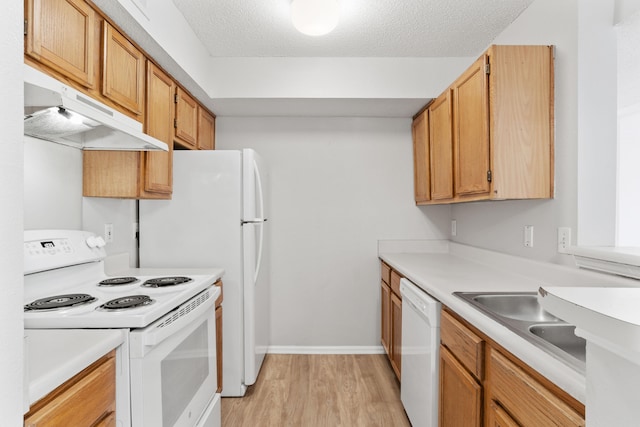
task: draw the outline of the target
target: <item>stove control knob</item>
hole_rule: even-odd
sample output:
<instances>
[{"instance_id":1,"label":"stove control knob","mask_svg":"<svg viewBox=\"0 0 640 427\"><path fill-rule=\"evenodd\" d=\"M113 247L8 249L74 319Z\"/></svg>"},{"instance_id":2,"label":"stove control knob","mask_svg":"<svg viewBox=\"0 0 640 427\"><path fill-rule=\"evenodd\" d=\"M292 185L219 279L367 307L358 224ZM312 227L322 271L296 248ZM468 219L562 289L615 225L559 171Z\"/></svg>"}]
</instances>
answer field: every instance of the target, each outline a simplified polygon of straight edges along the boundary
<instances>
[{"instance_id":1,"label":"stove control knob","mask_svg":"<svg viewBox=\"0 0 640 427\"><path fill-rule=\"evenodd\" d=\"M101 248L105 246L106 244L106 242L102 236L97 236L96 239L96 246L99 248Z\"/></svg>"},{"instance_id":2,"label":"stove control knob","mask_svg":"<svg viewBox=\"0 0 640 427\"><path fill-rule=\"evenodd\" d=\"M86 243L89 248L95 248L98 244L97 238L94 236L90 236L86 238Z\"/></svg>"}]
</instances>

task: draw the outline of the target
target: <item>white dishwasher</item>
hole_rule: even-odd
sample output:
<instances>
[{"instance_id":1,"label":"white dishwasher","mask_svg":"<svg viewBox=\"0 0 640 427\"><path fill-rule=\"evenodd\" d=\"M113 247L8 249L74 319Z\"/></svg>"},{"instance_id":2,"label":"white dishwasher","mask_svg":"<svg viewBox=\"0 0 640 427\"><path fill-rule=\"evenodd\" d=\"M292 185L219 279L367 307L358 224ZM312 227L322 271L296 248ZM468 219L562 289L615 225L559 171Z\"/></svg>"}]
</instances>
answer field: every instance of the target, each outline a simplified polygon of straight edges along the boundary
<instances>
[{"instance_id":1,"label":"white dishwasher","mask_svg":"<svg viewBox=\"0 0 640 427\"><path fill-rule=\"evenodd\" d=\"M440 319L441 304L408 280L403 278L400 282L400 290L402 297L401 395L401 400L412 426L417 427L438 427L438 402Z\"/></svg>"}]
</instances>

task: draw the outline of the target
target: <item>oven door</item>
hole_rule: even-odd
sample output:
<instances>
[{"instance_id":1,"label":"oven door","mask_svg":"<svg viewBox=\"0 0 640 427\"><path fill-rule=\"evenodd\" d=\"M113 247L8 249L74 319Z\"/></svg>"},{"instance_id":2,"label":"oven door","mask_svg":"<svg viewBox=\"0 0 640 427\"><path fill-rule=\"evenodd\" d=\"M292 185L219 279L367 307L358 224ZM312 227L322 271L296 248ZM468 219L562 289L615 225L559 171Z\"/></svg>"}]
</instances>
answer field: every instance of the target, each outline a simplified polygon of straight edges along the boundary
<instances>
[{"instance_id":1,"label":"oven door","mask_svg":"<svg viewBox=\"0 0 640 427\"><path fill-rule=\"evenodd\" d=\"M210 288L144 329L131 330L130 339L130 377L132 426L137 427L167 427L194 426L214 397L217 386L216 382L215 315L214 306L216 291Z\"/></svg>"}]
</instances>

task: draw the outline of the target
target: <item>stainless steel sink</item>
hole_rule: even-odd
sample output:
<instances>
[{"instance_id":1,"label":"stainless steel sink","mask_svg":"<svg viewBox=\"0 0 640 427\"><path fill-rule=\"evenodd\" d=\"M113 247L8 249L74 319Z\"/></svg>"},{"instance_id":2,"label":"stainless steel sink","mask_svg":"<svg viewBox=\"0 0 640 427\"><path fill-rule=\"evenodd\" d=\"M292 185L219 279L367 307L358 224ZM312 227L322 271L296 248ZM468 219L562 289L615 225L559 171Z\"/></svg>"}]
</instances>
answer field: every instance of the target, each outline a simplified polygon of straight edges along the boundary
<instances>
[{"instance_id":1,"label":"stainless steel sink","mask_svg":"<svg viewBox=\"0 0 640 427\"><path fill-rule=\"evenodd\" d=\"M542 322L556 322L561 320L542 309L538 302L536 294L527 293L525 294L485 294L474 296L473 301L490 311L500 316L516 320Z\"/></svg>"},{"instance_id":2,"label":"stainless steel sink","mask_svg":"<svg viewBox=\"0 0 640 427\"><path fill-rule=\"evenodd\" d=\"M554 356L566 362L580 372L585 372L586 341L574 334L575 326L569 324L544 310L539 303L535 292L453 292L456 296L464 300L493 319Z\"/></svg>"},{"instance_id":3,"label":"stainless steel sink","mask_svg":"<svg viewBox=\"0 0 640 427\"><path fill-rule=\"evenodd\" d=\"M575 335L575 326L568 324L537 324L529 327L530 332L557 347L567 352L584 363L585 361L585 356L586 340Z\"/></svg>"}]
</instances>

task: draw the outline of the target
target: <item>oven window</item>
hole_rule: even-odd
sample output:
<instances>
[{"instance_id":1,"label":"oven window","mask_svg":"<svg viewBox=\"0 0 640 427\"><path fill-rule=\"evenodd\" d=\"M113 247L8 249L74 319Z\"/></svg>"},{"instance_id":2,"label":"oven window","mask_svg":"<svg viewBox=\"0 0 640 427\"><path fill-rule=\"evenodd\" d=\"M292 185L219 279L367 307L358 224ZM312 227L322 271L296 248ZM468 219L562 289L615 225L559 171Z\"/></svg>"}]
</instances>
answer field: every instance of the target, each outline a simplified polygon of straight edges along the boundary
<instances>
[{"instance_id":1,"label":"oven window","mask_svg":"<svg viewBox=\"0 0 640 427\"><path fill-rule=\"evenodd\" d=\"M197 392L209 374L209 362L208 345L207 322L204 322L195 330L161 362L162 416L164 426L173 426Z\"/></svg>"}]
</instances>

